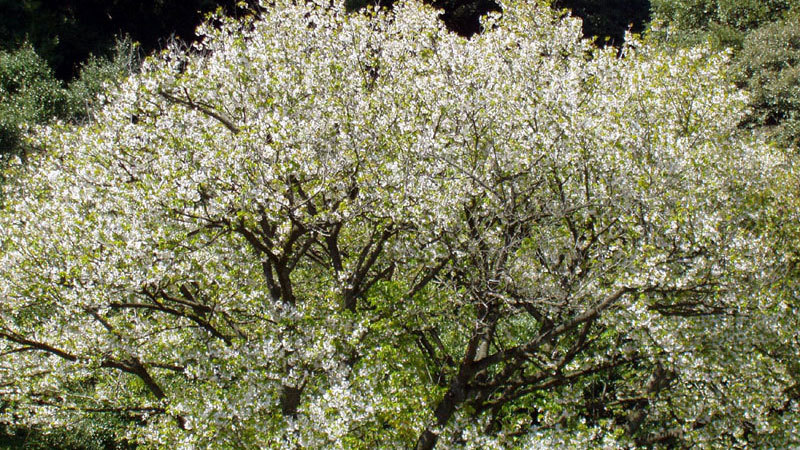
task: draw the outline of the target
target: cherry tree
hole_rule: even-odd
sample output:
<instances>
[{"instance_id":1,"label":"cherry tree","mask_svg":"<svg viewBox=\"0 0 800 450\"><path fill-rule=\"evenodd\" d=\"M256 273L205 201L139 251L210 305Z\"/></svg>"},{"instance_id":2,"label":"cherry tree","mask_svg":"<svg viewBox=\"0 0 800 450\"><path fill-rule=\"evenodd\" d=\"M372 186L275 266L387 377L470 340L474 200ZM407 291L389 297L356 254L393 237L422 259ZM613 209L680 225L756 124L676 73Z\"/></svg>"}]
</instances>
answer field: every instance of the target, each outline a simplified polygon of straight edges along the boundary
<instances>
[{"instance_id":1,"label":"cherry tree","mask_svg":"<svg viewBox=\"0 0 800 450\"><path fill-rule=\"evenodd\" d=\"M747 99L725 78L725 57L701 48L666 54L632 38L622 52L595 49L580 37L580 23L531 2L510 2L483 23L487 32L468 40L446 31L429 8L413 3L352 15L329 5L277 1L258 15L201 27L203 40L189 50L168 49L105 99L108 105L85 127L46 127L34 138L43 151L26 166L13 169L0 218L0 384L5 422L69 427L87 418L120 417L119 437L150 447L343 447L549 447L643 446L684 442L721 447L749 442L797 444L797 373L783 343L796 333L783 312L795 302L778 248L789 239L770 232L787 218L777 205L793 198L790 157L736 131Z\"/></svg>"}]
</instances>

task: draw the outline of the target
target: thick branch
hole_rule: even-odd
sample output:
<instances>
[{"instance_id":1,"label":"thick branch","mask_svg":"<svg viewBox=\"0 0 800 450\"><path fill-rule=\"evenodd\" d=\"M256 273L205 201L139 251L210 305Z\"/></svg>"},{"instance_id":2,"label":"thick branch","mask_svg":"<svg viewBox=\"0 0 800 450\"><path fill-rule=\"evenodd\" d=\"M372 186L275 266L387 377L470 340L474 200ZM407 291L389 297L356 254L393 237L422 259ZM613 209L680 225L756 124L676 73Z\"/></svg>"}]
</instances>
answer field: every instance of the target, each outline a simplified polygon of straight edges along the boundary
<instances>
[{"instance_id":1,"label":"thick branch","mask_svg":"<svg viewBox=\"0 0 800 450\"><path fill-rule=\"evenodd\" d=\"M644 388L643 393L643 401L637 402L633 410L628 415L624 427L625 431L629 436L633 436L637 432L647 416L647 409L650 403L649 399L655 395L668 385L675 375L667 370L659 363L657 363L653 373Z\"/></svg>"},{"instance_id":2,"label":"thick branch","mask_svg":"<svg viewBox=\"0 0 800 450\"><path fill-rule=\"evenodd\" d=\"M24 345L32 349L46 352L55 355L72 362L76 361L78 358L70 353L45 343L30 340L18 335L2 331L0 331L0 337L19 344Z\"/></svg>"},{"instance_id":3,"label":"thick branch","mask_svg":"<svg viewBox=\"0 0 800 450\"><path fill-rule=\"evenodd\" d=\"M545 341L561 335L577 327L582 324L593 320L603 311L615 302L625 294L631 292L632 288L622 287L614 292L594 307L587 310L567 322L555 327L544 333L539 335L533 340L524 345L517 346L506 350L502 350L475 362L476 369L481 370L499 362L510 358L524 356L534 352Z\"/></svg>"},{"instance_id":4,"label":"thick branch","mask_svg":"<svg viewBox=\"0 0 800 450\"><path fill-rule=\"evenodd\" d=\"M206 320L196 315L177 310L155 302L154 296L151 296L155 303L113 302L108 305L112 308L121 309L125 308L132 309L146 309L160 312L178 317L183 317L193 322L205 330L210 334L226 343L227 346L232 344L231 338L223 334Z\"/></svg>"},{"instance_id":5,"label":"thick branch","mask_svg":"<svg viewBox=\"0 0 800 450\"><path fill-rule=\"evenodd\" d=\"M160 95L169 101L177 103L195 110L215 119L221 123L234 134L238 134L240 130L233 122L232 120L215 111L208 105L188 99L184 99L176 96L163 90L159 90Z\"/></svg>"},{"instance_id":6,"label":"thick branch","mask_svg":"<svg viewBox=\"0 0 800 450\"><path fill-rule=\"evenodd\" d=\"M159 400L164 399L166 395L160 386L154 380L141 362L134 358L127 362L123 362L110 358L108 358L101 363L101 367L108 368L114 368L119 370L136 376L141 379L150 392Z\"/></svg>"}]
</instances>

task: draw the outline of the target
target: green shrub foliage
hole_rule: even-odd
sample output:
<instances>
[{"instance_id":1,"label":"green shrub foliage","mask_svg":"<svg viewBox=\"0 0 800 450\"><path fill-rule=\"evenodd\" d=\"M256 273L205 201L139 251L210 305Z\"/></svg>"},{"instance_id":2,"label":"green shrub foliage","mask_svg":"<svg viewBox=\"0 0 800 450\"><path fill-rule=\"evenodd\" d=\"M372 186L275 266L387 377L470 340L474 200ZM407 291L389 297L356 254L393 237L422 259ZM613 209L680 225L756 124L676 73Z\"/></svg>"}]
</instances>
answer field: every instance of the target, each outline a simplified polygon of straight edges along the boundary
<instances>
[{"instance_id":1,"label":"green shrub foliage","mask_svg":"<svg viewBox=\"0 0 800 450\"><path fill-rule=\"evenodd\" d=\"M18 50L11 52L0 52L0 158L7 158L12 155L22 153L21 139L22 127L39 123L46 123L53 117L64 117L69 115L70 111L69 95L56 78L44 59L40 57L30 45L25 45Z\"/></svg>"},{"instance_id":2,"label":"green shrub foliage","mask_svg":"<svg viewBox=\"0 0 800 450\"><path fill-rule=\"evenodd\" d=\"M751 93L754 112L751 119L755 123L770 127L778 139L800 149L800 14L785 19L767 24L748 34L738 58L738 77Z\"/></svg>"},{"instance_id":3,"label":"green shrub foliage","mask_svg":"<svg viewBox=\"0 0 800 450\"><path fill-rule=\"evenodd\" d=\"M659 26L654 29L653 36L666 42L682 46L701 45L709 40L716 49L732 48L733 68L731 75L743 87L752 92L751 104L753 112L744 123L756 126L773 137L779 145L797 147L800 140L800 127L798 123L798 92L800 88L800 79L798 75L798 35L800 28L800 8L794 0L653 0L653 21Z\"/></svg>"}]
</instances>

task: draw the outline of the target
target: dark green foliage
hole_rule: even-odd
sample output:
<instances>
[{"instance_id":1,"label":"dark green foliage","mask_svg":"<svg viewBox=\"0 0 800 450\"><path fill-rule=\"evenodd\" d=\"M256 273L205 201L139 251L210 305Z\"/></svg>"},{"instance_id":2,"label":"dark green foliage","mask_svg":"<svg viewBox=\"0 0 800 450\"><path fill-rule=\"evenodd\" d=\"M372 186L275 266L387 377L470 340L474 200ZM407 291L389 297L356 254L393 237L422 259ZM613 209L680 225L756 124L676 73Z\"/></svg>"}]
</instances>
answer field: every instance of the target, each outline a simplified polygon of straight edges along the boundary
<instances>
[{"instance_id":1,"label":"dark green foliage","mask_svg":"<svg viewBox=\"0 0 800 450\"><path fill-rule=\"evenodd\" d=\"M110 425L106 426L93 424L94 429L90 431L86 428L70 430L60 429L47 432L39 429L5 429L0 424L0 449L7 450L131 450L136 447L130 444L116 442Z\"/></svg>"},{"instance_id":2,"label":"dark green foliage","mask_svg":"<svg viewBox=\"0 0 800 450\"><path fill-rule=\"evenodd\" d=\"M38 54L55 54L55 48L58 42L57 30L63 26L66 18L60 17L55 8L51 7L46 0L0 0L0 50L11 51L15 50L27 42L32 44ZM48 2L55 5L56 2Z\"/></svg>"},{"instance_id":3,"label":"dark green foliage","mask_svg":"<svg viewBox=\"0 0 800 450\"><path fill-rule=\"evenodd\" d=\"M14 49L25 41L30 42L36 50L53 68L58 79L67 80L76 77L82 63L92 55L108 56L117 36L128 35L146 52L163 47L170 38L177 37L190 41L195 38L194 30L207 14L221 7L230 14L236 11L236 0L159 0L148 2L133 0L0 0L0 44L6 49Z\"/></svg>"},{"instance_id":4,"label":"dark green foliage","mask_svg":"<svg viewBox=\"0 0 800 450\"><path fill-rule=\"evenodd\" d=\"M103 91L105 83L118 81L137 67L138 59L135 46L128 39L119 41L115 48L114 56L110 59L93 57L81 68L79 77L66 87L56 78L45 60L39 56L30 44L25 44L14 52L0 51L0 169L8 158L15 155L24 156L27 152L22 136L25 127L47 123L54 119L58 119L75 122L85 120L96 105L99 93Z\"/></svg>"},{"instance_id":5,"label":"dark green foliage","mask_svg":"<svg viewBox=\"0 0 800 450\"><path fill-rule=\"evenodd\" d=\"M800 24L800 13L782 20L767 24L748 34L745 40L737 61L738 77L742 83L751 93L754 112L750 119L756 124L767 126L778 139L796 148L800 148Z\"/></svg>"},{"instance_id":6,"label":"dark green foliage","mask_svg":"<svg viewBox=\"0 0 800 450\"><path fill-rule=\"evenodd\" d=\"M34 50L30 45L25 45L13 52L0 52L0 158L4 159L12 155L21 153L21 128L27 124L44 123L55 117L64 117L69 115L70 105L68 93L54 77L48 65Z\"/></svg>"},{"instance_id":7,"label":"dark green foliage","mask_svg":"<svg viewBox=\"0 0 800 450\"><path fill-rule=\"evenodd\" d=\"M660 24L652 33L653 37L671 45L687 46L708 41L717 48L730 48L734 49L732 77L743 87L750 91L753 112L746 120L747 125L758 127L771 136L781 145L800 148L800 4L795 0L653 0L654 21Z\"/></svg>"},{"instance_id":8,"label":"dark green foliage","mask_svg":"<svg viewBox=\"0 0 800 450\"><path fill-rule=\"evenodd\" d=\"M708 30L715 24L727 26L742 31L746 31L775 20L791 7L793 0L652 0L653 16L667 22L683 30Z\"/></svg>"},{"instance_id":9,"label":"dark green foliage","mask_svg":"<svg viewBox=\"0 0 800 450\"><path fill-rule=\"evenodd\" d=\"M122 437L124 426L138 419L125 413L110 410L108 411L88 412L80 416L67 426L42 426L16 427L0 422L0 450L132 450L137 447ZM0 397L0 413L6 413L8 409L14 410L12 406Z\"/></svg>"},{"instance_id":10,"label":"dark green foliage","mask_svg":"<svg viewBox=\"0 0 800 450\"><path fill-rule=\"evenodd\" d=\"M793 0L652 0L653 19L671 26L679 32L670 36L675 40L691 44L704 41L709 38L720 48L729 47L740 48L748 32L765 24L778 20L791 8Z\"/></svg>"},{"instance_id":11,"label":"dark green foliage","mask_svg":"<svg viewBox=\"0 0 800 450\"><path fill-rule=\"evenodd\" d=\"M81 67L78 77L69 84L68 93L70 104L71 120L81 120L88 117L93 109L98 106L97 101L101 93L105 91L108 83L119 83L128 75L136 71L140 65L141 59L138 46L129 37L117 41L112 56L108 58L101 58L93 56Z\"/></svg>"}]
</instances>

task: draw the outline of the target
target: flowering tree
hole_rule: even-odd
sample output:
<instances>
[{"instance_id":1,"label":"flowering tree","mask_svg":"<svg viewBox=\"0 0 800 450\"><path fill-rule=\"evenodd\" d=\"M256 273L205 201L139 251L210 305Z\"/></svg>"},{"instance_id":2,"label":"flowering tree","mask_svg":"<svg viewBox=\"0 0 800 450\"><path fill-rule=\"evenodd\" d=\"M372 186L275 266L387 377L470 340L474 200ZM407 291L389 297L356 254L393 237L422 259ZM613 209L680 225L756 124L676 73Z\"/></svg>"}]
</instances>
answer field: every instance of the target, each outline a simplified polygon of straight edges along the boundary
<instances>
[{"instance_id":1,"label":"flowering tree","mask_svg":"<svg viewBox=\"0 0 800 450\"><path fill-rule=\"evenodd\" d=\"M791 198L791 172L778 151L737 137L733 127L742 114L743 97L724 78L724 58L697 49L666 55L635 41L619 59L614 51L593 50L580 36L580 24L526 2L504 4L503 16L489 18L485 34L467 40L442 29L434 12L416 4L399 4L393 13L346 14L335 8L279 2L260 16L200 29L206 38L190 52L165 52L113 94L93 125L43 129L37 139L46 152L14 174L0 222L0 384L6 421L69 426L82 418L109 415L131 419L119 435L148 447L434 447L650 445L681 440L712 446L744 442L797 443L793 360L783 345L793 324L778 312L791 303L769 229L780 225L776 198Z\"/></svg>"}]
</instances>

